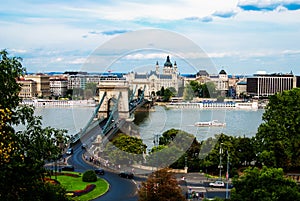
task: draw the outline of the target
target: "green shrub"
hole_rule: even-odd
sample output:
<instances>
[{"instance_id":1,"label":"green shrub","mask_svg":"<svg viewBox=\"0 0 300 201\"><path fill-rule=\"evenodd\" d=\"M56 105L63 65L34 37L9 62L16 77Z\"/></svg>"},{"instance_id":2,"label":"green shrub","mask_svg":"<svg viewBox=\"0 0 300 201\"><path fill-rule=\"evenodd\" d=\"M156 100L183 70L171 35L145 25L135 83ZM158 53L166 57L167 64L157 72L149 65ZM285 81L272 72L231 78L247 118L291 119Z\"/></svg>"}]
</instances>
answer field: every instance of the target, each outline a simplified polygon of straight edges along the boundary
<instances>
[{"instance_id":1,"label":"green shrub","mask_svg":"<svg viewBox=\"0 0 300 201\"><path fill-rule=\"evenodd\" d=\"M93 182L97 181L97 177L96 173L92 170L87 170L87 171L83 173L82 180L84 182Z\"/></svg>"}]
</instances>

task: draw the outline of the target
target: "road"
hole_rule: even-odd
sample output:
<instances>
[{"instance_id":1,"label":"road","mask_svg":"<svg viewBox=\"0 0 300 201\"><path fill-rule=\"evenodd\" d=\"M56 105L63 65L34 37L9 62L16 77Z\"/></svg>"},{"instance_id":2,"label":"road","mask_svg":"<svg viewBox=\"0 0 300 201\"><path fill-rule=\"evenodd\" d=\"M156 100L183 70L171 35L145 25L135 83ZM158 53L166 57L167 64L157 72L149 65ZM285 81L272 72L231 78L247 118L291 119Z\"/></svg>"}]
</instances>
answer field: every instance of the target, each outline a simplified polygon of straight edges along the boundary
<instances>
[{"instance_id":1,"label":"road","mask_svg":"<svg viewBox=\"0 0 300 201\"><path fill-rule=\"evenodd\" d=\"M116 173L105 170L105 174L100 178L104 178L110 184L110 188L108 192L104 195L98 198L94 199L94 201L138 201L137 190L135 183L132 180L126 179L119 177ZM89 169L93 169L95 168L91 165L87 164L82 158L83 151L81 148L81 143L77 144L73 147L74 152L72 156L67 160L68 164L72 165L75 167L75 171L82 172L83 172Z\"/></svg>"}]
</instances>

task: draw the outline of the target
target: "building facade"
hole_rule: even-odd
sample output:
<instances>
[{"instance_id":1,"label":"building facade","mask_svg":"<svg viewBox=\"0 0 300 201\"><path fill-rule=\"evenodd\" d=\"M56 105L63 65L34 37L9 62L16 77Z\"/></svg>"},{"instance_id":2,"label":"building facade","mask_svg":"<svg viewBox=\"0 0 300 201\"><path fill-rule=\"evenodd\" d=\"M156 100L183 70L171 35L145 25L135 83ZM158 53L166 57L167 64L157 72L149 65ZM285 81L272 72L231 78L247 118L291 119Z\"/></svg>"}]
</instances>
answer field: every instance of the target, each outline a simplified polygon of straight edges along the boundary
<instances>
[{"instance_id":1,"label":"building facade","mask_svg":"<svg viewBox=\"0 0 300 201\"><path fill-rule=\"evenodd\" d=\"M138 89L144 89L145 87L145 91L144 93L146 97L151 97L149 96L153 95L163 87L166 89L172 87L178 92L179 86L180 88L183 84L183 79L179 76L176 62L175 60L174 64L170 61L170 57L168 55L162 69L162 73L158 62L157 60L155 70L145 73L140 73L132 72L125 75L130 85L133 87L137 86Z\"/></svg>"},{"instance_id":2,"label":"building facade","mask_svg":"<svg viewBox=\"0 0 300 201\"><path fill-rule=\"evenodd\" d=\"M20 98L28 99L32 98L37 97L38 93L37 95L37 83L35 81L31 80L19 79L18 81L17 79L17 83L21 85L21 89L19 95Z\"/></svg>"},{"instance_id":3,"label":"building facade","mask_svg":"<svg viewBox=\"0 0 300 201\"><path fill-rule=\"evenodd\" d=\"M49 97L51 95L50 90L50 85L49 76L45 74L35 74L33 75L27 75L25 76L25 80L32 80L36 82L37 90L37 96L42 97Z\"/></svg>"},{"instance_id":4,"label":"building facade","mask_svg":"<svg viewBox=\"0 0 300 201\"><path fill-rule=\"evenodd\" d=\"M57 78L51 78L50 81L50 91L52 96L61 97L66 95L68 88L67 90L68 85L68 81L67 79Z\"/></svg>"},{"instance_id":5,"label":"building facade","mask_svg":"<svg viewBox=\"0 0 300 201\"><path fill-rule=\"evenodd\" d=\"M290 74L257 74L250 78L247 78L247 93L248 95L260 98L261 97L268 97L268 96L276 94L277 92L281 92L285 90L289 90L296 87L296 78L294 75Z\"/></svg>"}]
</instances>

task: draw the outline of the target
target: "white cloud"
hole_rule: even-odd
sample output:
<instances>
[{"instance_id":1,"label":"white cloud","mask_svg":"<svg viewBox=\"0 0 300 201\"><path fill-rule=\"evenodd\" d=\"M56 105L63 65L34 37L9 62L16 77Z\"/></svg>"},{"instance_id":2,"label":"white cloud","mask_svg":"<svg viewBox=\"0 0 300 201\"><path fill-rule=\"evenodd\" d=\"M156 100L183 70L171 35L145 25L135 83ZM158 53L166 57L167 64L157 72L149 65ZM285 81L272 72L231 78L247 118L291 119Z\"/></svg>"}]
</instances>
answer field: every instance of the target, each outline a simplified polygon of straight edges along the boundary
<instances>
[{"instance_id":1,"label":"white cloud","mask_svg":"<svg viewBox=\"0 0 300 201\"><path fill-rule=\"evenodd\" d=\"M14 53L18 53L22 54L23 53L27 53L28 51L24 49L10 49L10 52Z\"/></svg>"},{"instance_id":2,"label":"white cloud","mask_svg":"<svg viewBox=\"0 0 300 201\"><path fill-rule=\"evenodd\" d=\"M84 64L86 62L87 58L77 58L77 59L69 61L68 63L71 64Z\"/></svg>"}]
</instances>

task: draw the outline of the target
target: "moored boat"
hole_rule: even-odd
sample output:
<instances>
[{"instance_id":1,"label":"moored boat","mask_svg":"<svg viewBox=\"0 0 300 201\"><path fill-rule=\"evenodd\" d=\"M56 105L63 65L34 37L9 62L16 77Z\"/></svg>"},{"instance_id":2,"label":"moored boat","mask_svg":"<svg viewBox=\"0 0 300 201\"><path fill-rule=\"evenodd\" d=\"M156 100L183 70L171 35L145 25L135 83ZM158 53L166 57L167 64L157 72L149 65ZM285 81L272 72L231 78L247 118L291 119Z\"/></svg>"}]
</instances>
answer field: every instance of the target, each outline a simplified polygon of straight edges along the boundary
<instances>
[{"instance_id":1,"label":"moored boat","mask_svg":"<svg viewBox=\"0 0 300 201\"><path fill-rule=\"evenodd\" d=\"M214 120L212 121L201 122L197 122L196 121L195 126L202 127L222 127L226 126L226 123L218 122L218 120Z\"/></svg>"}]
</instances>

